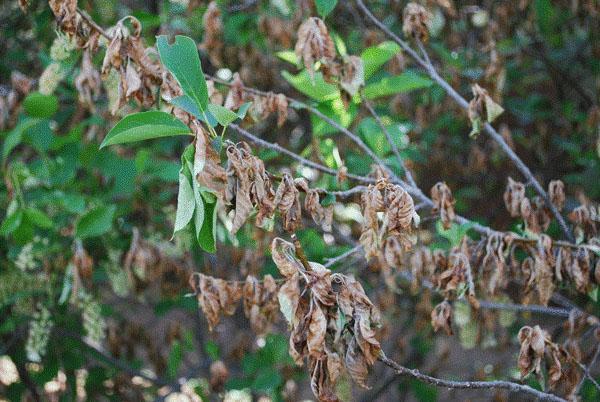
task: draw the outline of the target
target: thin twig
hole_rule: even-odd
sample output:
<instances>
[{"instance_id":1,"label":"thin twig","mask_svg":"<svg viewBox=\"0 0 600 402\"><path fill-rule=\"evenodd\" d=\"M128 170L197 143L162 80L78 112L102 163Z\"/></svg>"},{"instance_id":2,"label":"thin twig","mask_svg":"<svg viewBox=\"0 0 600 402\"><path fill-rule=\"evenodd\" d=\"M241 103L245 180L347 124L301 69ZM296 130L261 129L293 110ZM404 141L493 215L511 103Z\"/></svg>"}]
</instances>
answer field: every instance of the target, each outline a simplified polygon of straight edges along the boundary
<instances>
[{"instance_id":1,"label":"thin twig","mask_svg":"<svg viewBox=\"0 0 600 402\"><path fill-rule=\"evenodd\" d=\"M262 147L274 150L278 152L286 155L296 160L304 165L330 175L336 176L340 173L338 171L307 159L283 147L276 143L272 143L262 139L242 128L236 124L231 124L228 126L239 134L249 140ZM346 176L351 179L365 183L375 183L374 179L347 173Z\"/></svg>"},{"instance_id":2,"label":"thin twig","mask_svg":"<svg viewBox=\"0 0 600 402\"><path fill-rule=\"evenodd\" d=\"M405 367L390 359L382 352L378 360L395 370L398 375L407 375L425 383L444 388L463 389L505 389L514 392L523 392L545 401L566 402L566 400L555 395L539 391L529 386L507 381L495 380L497 381L455 381L436 378L422 373L418 370Z\"/></svg>"},{"instance_id":3,"label":"thin twig","mask_svg":"<svg viewBox=\"0 0 600 402\"><path fill-rule=\"evenodd\" d=\"M362 250L362 245L359 244L351 249L337 256L332 258L328 258L325 263L324 266L328 268L334 265L352 255Z\"/></svg>"},{"instance_id":4,"label":"thin twig","mask_svg":"<svg viewBox=\"0 0 600 402\"><path fill-rule=\"evenodd\" d=\"M411 173L406 166L404 162L404 158L400 154L399 150L395 142L379 116L376 112L371 104L366 98L362 97L362 101L369 112L375 120L383 132L400 166L403 170L405 174L407 181L414 187L418 187Z\"/></svg>"},{"instance_id":5,"label":"thin twig","mask_svg":"<svg viewBox=\"0 0 600 402\"><path fill-rule=\"evenodd\" d=\"M547 193L540 184L529 169L510 147L499 133L488 122L484 126L484 131L495 141L528 181L530 181L536 192L544 199L547 206L552 212L563 232L569 241L574 242L574 237L571 231L567 226L563 217L551 201ZM420 57L406 42L402 40L373 15L370 10L366 7L362 0L356 0L358 6L369 19L379 28L402 47L408 54L416 60L418 64L426 70L429 75L436 83L444 88L450 97L456 101L464 110L468 109L469 102L464 98L445 80L439 75L431 63ZM426 53L422 46L422 51Z\"/></svg>"}]
</instances>

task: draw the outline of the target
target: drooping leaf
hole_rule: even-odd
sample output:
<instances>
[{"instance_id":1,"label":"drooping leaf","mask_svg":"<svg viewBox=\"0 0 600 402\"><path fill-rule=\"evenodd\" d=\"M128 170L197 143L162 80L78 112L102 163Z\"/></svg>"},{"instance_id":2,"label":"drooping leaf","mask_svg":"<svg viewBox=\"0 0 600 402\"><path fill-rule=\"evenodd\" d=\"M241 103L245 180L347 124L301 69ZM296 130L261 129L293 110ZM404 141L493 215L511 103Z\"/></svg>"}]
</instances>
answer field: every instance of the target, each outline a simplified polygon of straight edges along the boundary
<instances>
[{"instance_id":1,"label":"drooping leaf","mask_svg":"<svg viewBox=\"0 0 600 402\"><path fill-rule=\"evenodd\" d=\"M217 208L216 197L213 202L207 202L206 197L203 197L204 203L204 221L199 231L197 230L196 234L197 240L201 248L207 252L212 253L216 252L216 230ZM202 192L203 196L206 192Z\"/></svg>"},{"instance_id":2,"label":"drooping leaf","mask_svg":"<svg viewBox=\"0 0 600 402\"><path fill-rule=\"evenodd\" d=\"M400 93L404 93L419 89L426 88L432 85L434 82L422 75L408 71L396 76L390 77L386 77L375 83L367 85L364 89L364 96L369 99L373 99Z\"/></svg>"},{"instance_id":3,"label":"drooping leaf","mask_svg":"<svg viewBox=\"0 0 600 402\"><path fill-rule=\"evenodd\" d=\"M157 36L157 47L161 61L177 80L185 94L195 101L201 110L206 110L208 102L208 90L205 78L202 70L197 47L194 41L190 38L185 36L177 35L173 44L169 44L166 35Z\"/></svg>"},{"instance_id":4,"label":"drooping leaf","mask_svg":"<svg viewBox=\"0 0 600 402\"><path fill-rule=\"evenodd\" d=\"M92 209L82 216L76 225L76 237L83 239L86 238L99 236L107 232L111 229L116 206L112 205L107 206L99 206Z\"/></svg>"},{"instance_id":5,"label":"drooping leaf","mask_svg":"<svg viewBox=\"0 0 600 402\"><path fill-rule=\"evenodd\" d=\"M192 218L194 213L196 203L193 189L188 179L184 173L179 173L179 187L174 233L175 233L184 228L185 228Z\"/></svg>"},{"instance_id":6,"label":"drooping leaf","mask_svg":"<svg viewBox=\"0 0 600 402\"><path fill-rule=\"evenodd\" d=\"M132 114L127 116L117 123L109 132L101 144L100 148L110 145L134 142L149 139L190 134L190 130L186 125L170 114L160 111L149 111Z\"/></svg>"}]
</instances>

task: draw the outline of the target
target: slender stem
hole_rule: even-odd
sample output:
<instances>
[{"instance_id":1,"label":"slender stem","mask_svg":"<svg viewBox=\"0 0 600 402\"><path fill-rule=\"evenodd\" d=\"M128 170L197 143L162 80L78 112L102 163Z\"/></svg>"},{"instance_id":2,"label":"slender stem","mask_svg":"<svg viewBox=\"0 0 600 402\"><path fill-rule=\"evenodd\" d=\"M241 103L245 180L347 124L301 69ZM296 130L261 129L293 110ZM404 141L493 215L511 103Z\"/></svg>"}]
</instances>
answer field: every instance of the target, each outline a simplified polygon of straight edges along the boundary
<instances>
[{"instance_id":1,"label":"slender stem","mask_svg":"<svg viewBox=\"0 0 600 402\"><path fill-rule=\"evenodd\" d=\"M407 375L421 381L438 387L458 389L505 389L514 392L521 392L529 394L544 401L566 402L566 400L555 395L539 391L528 386L512 382L499 380L493 381L455 381L436 378L422 373L418 370L405 367L390 359L382 352L378 360L395 370L398 375Z\"/></svg>"},{"instance_id":2,"label":"slender stem","mask_svg":"<svg viewBox=\"0 0 600 402\"><path fill-rule=\"evenodd\" d=\"M359 244L351 249L335 257L327 259L327 260L324 265L324 266L328 268L347 258L352 255L362 250L362 245Z\"/></svg>"},{"instance_id":3,"label":"slender stem","mask_svg":"<svg viewBox=\"0 0 600 402\"><path fill-rule=\"evenodd\" d=\"M324 173L336 176L340 173L337 170L327 167L302 157L276 143L272 143L264 140L247 131L236 124L230 124L229 127L247 139L262 147L271 149L286 155L296 160L304 165L315 169ZM375 183L374 179L362 176L351 174L347 174L346 176L351 179L366 183Z\"/></svg>"},{"instance_id":4,"label":"slender stem","mask_svg":"<svg viewBox=\"0 0 600 402\"><path fill-rule=\"evenodd\" d=\"M568 227L563 217L551 201L547 193L540 184L529 169L510 147L499 133L487 122L484 127L484 131L497 143L508 157L532 185L537 193L544 199L547 206L551 211L568 240L574 243L574 237L571 231ZM356 0L358 6L371 21L374 24L395 41L409 54L415 59L420 66L426 70L429 75L436 83L444 88L450 97L456 101L464 110L468 109L469 102L464 98L445 80L438 74L427 55L427 61L421 58L406 42L402 40L373 15L370 10L366 7L362 0ZM422 51L426 54L424 47L421 45Z\"/></svg>"},{"instance_id":5,"label":"slender stem","mask_svg":"<svg viewBox=\"0 0 600 402\"><path fill-rule=\"evenodd\" d=\"M399 150L389 131L385 126L382 121L380 117L376 112L370 102L366 98L362 97L362 101L369 112L375 120L385 135L388 142L399 164L403 170L405 174L407 181L416 189L417 185L411 173L406 166L403 158L400 154Z\"/></svg>"}]
</instances>

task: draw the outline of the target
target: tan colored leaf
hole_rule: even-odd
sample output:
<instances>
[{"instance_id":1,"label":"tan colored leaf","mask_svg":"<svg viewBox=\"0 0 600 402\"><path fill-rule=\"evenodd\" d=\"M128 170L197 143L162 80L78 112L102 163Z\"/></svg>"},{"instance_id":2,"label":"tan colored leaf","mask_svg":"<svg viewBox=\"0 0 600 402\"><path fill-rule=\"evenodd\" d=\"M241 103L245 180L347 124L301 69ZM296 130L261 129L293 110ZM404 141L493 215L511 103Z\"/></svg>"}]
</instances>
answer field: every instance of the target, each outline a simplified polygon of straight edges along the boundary
<instances>
[{"instance_id":1,"label":"tan colored leaf","mask_svg":"<svg viewBox=\"0 0 600 402\"><path fill-rule=\"evenodd\" d=\"M304 269L301 262L295 257L295 248L293 244L280 238L274 238L271 244L271 251L273 260L282 275L287 278L291 277Z\"/></svg>"},{"instance_id":2,"label":"tan colored leaf","mask_svg":"<svg viewBox=\"0 0 600 402\"><path fill-rule=\"evenodd\" d=\"M518 217L521 212L521 204L525 196L525 187L523 183L515 181L509 176L507 186L503 196L505 205L511 216L512 217Z\"/></svg>"},{"instance_id":3,"label":"tan colored leaf","mask_svg":"<svg viewBox=\"0 0 600 402\"><path fill-rule=\"evenodd\" d=\"M440 213L441 220L445 229L449 229L455 217L454 207L455 201L450 189L445 182L438 182L431 188L431 198L434 204L432 209L432 213Z\"/></svg>"},{"instance_id":4,"label":"tan colored leaf","mask_svg":"<svg viewBox=\"0 0 600 402\"><path fill-rule=\"evenodd\" d=\"M429 27L431 23L432 17L431 13L418 3L410 2L405 7L403 13L403 32L405 36L417 39L425 43L429 37Z\"/></svg>"},{"instance_id":5,"label":"tan colored leaf","mask_svg":"<svg viewBox=\"0 0 600 402\"><path fill-rule=\"evenodd\" d=\"M560 180L554 180L549 183L548 188L548 194L552 203L556 206L556 207L560 212L564 207L565 202L564 183Z\"/></svg>"},{"instance_id":6,"label":"tan colored leaf","mask_svg":"<svg viewBox=\"0 0 600 402\"><path fill-rule=\"evenodd\" d=\"M435 332L439 331L440 329L444 329L447 335L453 335L452 326L452 307L448 301L444 300L444 301L437 305L434 309L431 314L431 323Z\"/></svg>"},{"instance_id":7,"label":"tan colored leaf","mask_svg":"<svg viewBox=\"0 0 600 402\"><path fill-rule=\"evenodd\" d=\"M302 23L298 30L298 38L295 47L295 52L297 56L303 63L310 76L314 79L314 63L319 60L326 65L333 62L336 53L333 41L329 35L327 28L323 21L316 17L311 17Z\"/></svg>"}]
</instances>

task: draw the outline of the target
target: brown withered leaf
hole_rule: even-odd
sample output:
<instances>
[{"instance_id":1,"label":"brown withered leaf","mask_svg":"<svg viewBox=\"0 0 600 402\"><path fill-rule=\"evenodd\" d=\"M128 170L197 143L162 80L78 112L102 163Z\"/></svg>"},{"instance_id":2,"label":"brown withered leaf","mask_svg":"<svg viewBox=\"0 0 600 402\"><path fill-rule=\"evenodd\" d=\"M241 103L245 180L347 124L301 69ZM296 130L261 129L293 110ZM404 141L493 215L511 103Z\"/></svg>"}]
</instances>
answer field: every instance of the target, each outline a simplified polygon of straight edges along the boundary
<instances>
[{"instance_id":1,"label":"brown withered leaf","mask_svg":"<svg viewBox=\"0 0 600 402\"><path fill-rule=\"evenodd\" d=\"M403 13L403 32L405 36L414 38L426 43L429 37L429 27L431 23L432 17L431 13L418 3L410 2L405 7Z\"/></svg>"},{"instance_id":2,"label":"brown withered leaf","mask_svg":"<svg viewBox=\"0 0 600 402\"><path fill-rule=\"evenodd\" d=\"M310 323L308 328L307 343L308 350L310 358L320 359L325 352L325 336L327 329L327 319L323 311L317 302L313 300L311 307Z\"/></svg>"},{"instance_id":3,"label":"brown withered leaf","mask_svg":"<svg viewBox=\"0 0 600 402\"><path fill-rule=\"evenodd\" d=\"M215 326L219 323L221 312L227 315L233 315L237 307L237 304L241 296L239 284L235 283L229 283L222 279L215 278L198 273L194 273L190 278L190 285L194 291L197 297L199 305L207 319L209 324L209 330L213 330Z\"/></svg>"},{"instance_id":4,"label":"brown withered leaf","mask_svg":"<svg viewBox=\"0 0 600 402\"><path fill-rule=\"evenodd\" d=\"M346 368L354 381L360 386L369 390L367 383L368 371L368 365L365 357L361 351L358 345L356 338L352 338L346 350L345 361Z\"/></svg>"},{"instance_id":5,"label":"brown withered leaf","mask_svg":"<svg viewBox=\"0 0 600 402\"><path fill-rule=\"evenodd\" d=\"M572 281L574 282L577 290L581 293L585 293L589 292L591 285L590 281L591 263L590 252L586 249L579 249L572 260L570 265L567 268L567 272Z\"/></svg>"},{"instance_id":6,"label":"brown withered leaf","mask_svg":"<svg viewBox=\"0 0 600 402\"><path fill-rule=\"evenodd\" d=\"M102 82L101 81L100 74L95 67L92 60L92 54L90 48L86 48L83 52L80 71L75 80L75 86L78 92L78 96L79 102L86 106L90 111L95 112L95 102L100 94Z\"/></svg>"},{"instance_id":7,"label":"brown withered leaf","mask_svg":"<svg viewBox=\"0 0 600 402\"><path fill-rule=\"evenodd\" d=\"M444 300L435 307L431 314L431 323L433 328L436 333L438 331L443 328L447 335L453 335L452 326L452 307L448 301Z\"/></svg>"},{"instance_id":8,"label":"brown withered leaf","mask_svg":"<svg viewBox=\"0 0 600 402\"><path fill-rule=\"evenodd\" d=\"M454 207L455 201L450 189L445 182L437 182L431 189L431 198L434 204L432 211L433 214L440 213L441 220L445 229L449 229L455 217Z\"/></svg>"},{"instance_id":9,"label":"brown withered leaf","mask_svg":"<svg viewBox=\"0 0 600 402\"><path fill-rule=\"evenodd\" d=\"M244 85L240 77L239 73L235 72L233 76L230 87L225 100L224 107L230 110L236 110L246 102L247 100L246 96L248 96L244 90Z\"/></svg>"},{"instance_id":10,"label":"brown withered leaf","mask_svg":"<svg viewBox=\"0 0 600 402\"><path fill-rule=\"evenodd\" d=\"M222 62L223 43L222 39L223 29L223 24L221 20L221 13L216 1L211 1L208 6L202 18L204 30L203 39L200 47L208 53L211 63L216 66L220 66Z\"/></svg>"},{"instance_id":11,"label":"brown withered leaf","mask_svg":"<svg viewBox=\"0 0 600 402\"><path fill-rule=\"evenodd\" d=\"M468 106L468 116L471 122L472 130L469 135L472 137L476 137L481 131L485 123L491 123L499 116L503 113L504 109L492 99L488 92L477 84L473 84L471 88L472 89L473 97Z\"/></svg>"},{"instance_id":12,"label":"brown withered leaf","mask_svg":"<svg viewBox=\"0 0 600 402\"><path fill-rule=\"evenodd\" d=\"M552 241L550 237L546 235L540 235L538 242L534 259L534 265L536 284L537 290L541 304L546 306L548 303L555 289L553 267L555 263L552 251Z\"/></svg>"},{"instance_id":13,"label":"brown withered leaf","mask_svg":"<svg viewBox=\"0 0 600 402\"><path fill-rule=\"evenodd\" d=\"M505 205L511 216L512 217L519 217L521 210L521 205L522 201L525 197L525 187L523 183L516 181L509 177L507 186L503 196Z\"/></svg>"},{"instance_id":14,"label":"brown withered leaf","mask_svg":"<svg viewBox=\"0 0 600 402\"><path fill-rule=\"evenodd\" d=\"M385 208L385 218L387 222L388 231L393 231L395 230L400 232L409 230L413 222L417 224L419 220L418 214L415 211L413 199L401 186L393 184L387 184L385 188L384 197L383 197Z\"/></svg>"},{"instance_id":15,"label":"brown withered leaf","mask_svg":"<svg viewBox=\"0 0 600 402\"><path fill-rule=\"evenodd\" d=\"M273 260L282 275L287 278L291 277L304 269L301 262L295 257L295 249L294 244L277 237L271 242L271 251Z\"/></svg>"},{"instance_id":16,"label":"brown withered leaf","mask_svg":"<svg viewBox=\"0 0 600 402\"><path fill-rule=\"evenodd\" d=\"M257 335L265 335L269 330L271 325L275 320L277 311L279 311L278 297L278 287L271 275L265 275L261 284L256 277L250 276L246 277L246 281L242 289L244 312L250 323L253 330Z\"/></svg>"},{"instance_id":17,"label":"brown withered leaf","mask_svg":"<svg viewBox=\"0 0 600 402\"><path fill-rule=\"evenodd\" d=\"M560 360L560 351L556 348L552 348L550 354L551 358L551 362L550 366L548 370L548 379L550 387L553 389L558 385L560 380L562 376L562 366Z\"/></svg>"},{"instance_id":18,"label":"brown withered leaf","mask_svg":"<svg viewBox=\"0 0 600 402\"><path fill-rule=\"evenodd\" d=\"M301 223L301 207L299 193L293 178L287 173L285 173L282 178L280 185L279 185L275 194L274 203L282 216L284 229L289 232L294 232Z\"/></svg>"},{"instance_id":19,"label":"brown withered leaf","mask_svg":"<svg viewBox=\"0 0 600 402\"><path fill-rule=\"evenodd\" d=\"M564 184L561 180L554 180L549 183L548 188L548 194L553 205L560 211L564 208L565 201Z\"/></svg>"},{"instance_id":20,"label":"brown withered leaf","mask_svg":"<svg viewBox=\"0 0 600 402\"><path fill-rule=\"evenodd\" d=\"M285 281L283 285L280 286L278 294L279 309L291 326L297 325L297 318L296 313L297 307L300 301L300 288L298 282L300 274L296 273Z\"/></svg>"},{"instance_id":21,"label":"brown withered leaf","mask_svg":"<svg viewBox=\"0 0 600 402\"><path fill-rule=\"evenodd\" d=\"M314 79L314 62L319 61L327 65L333 62L336 54L334 42L329 35L327 28L323 21L316 17L311 17L302 23L298 30L298 38L295 47L295 52L297 56L303 63L311 78Z\"/></svg>"},{"instance_id":22,"label":"brown withered leaf","mask_svg":"<svg viewBox=\"0 0 600 402\"><path fill-rule=\"evenodd\" d=\"M199 122L195 119L189 124L195 136L195 146L194 165L202 164L203 166L200 172L196 172L196 180L203 186L208 188L214 192L220 200L225 200L225 192L226 184L228 179L226 171L221 165L220 156L212 146L208 134Z\"/></svg>"},{"instance_id":23,"label":"brown withered leaf","mask_svg":"<svg viewBox=\"0 0 600 402\"><path fill-rule=\"evenodd\" d=\"M49 0L49 4L50 8L54 14L57 22L63 32L73 35L76 33L81 18L77 12L77 0Z\"/></svg>"},{"instance_id":24,"label":"brown withered leaf","mask_svg":"<svg viewBox=\"0 0 600 402\"><path fill-rule=\"evenodd\" d=\"M218 360L211 363L209 371L210 371L210 377L209 382L212 392L221 392L223 389L225 384L229 377L229 371L222 360Z\"/></svg>"},{"instance_id":25,"label":"brown withered leaf","mask_svg":"<svg viewBox=\"0 0 600 402\"><path fill-rule=\"evenodd\" d=\"M341 72L340 85L343 90L351 96L354 96L365 83L364 76L364 67L362 59L357 56L352 55L344 58L344 61L342 65Z\"/></svg>"},{"instance_id":26,"label":"brown withered leaf","mask_svg":"<svg viewBox=\"0 0 600 402\"><path fill-rule=\"evenodd\" d=\"M365 252L365 257L367 260L378 255L379 251L379 221L377 213L384 211L384 203L383 196L379 189L374 185L370 185L361 196L363 217L362 232L359 240Z\"/></svg>"},{"instance_id":27,"label":"brown withered leaf","mask_svg":"<svg viewBox=\"0 0 600 402\"><path fill-rule=\"evenodd\" d=\"M520 329L518 336L519 341L521 345L518 360L518 365L522 379L532 372L539 374L541 371L541 364L545 351L545 335L543 330L537 325L533 327L525 326Z\"/></svg>"}]
</instances>

